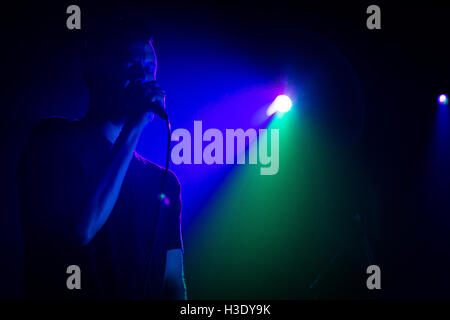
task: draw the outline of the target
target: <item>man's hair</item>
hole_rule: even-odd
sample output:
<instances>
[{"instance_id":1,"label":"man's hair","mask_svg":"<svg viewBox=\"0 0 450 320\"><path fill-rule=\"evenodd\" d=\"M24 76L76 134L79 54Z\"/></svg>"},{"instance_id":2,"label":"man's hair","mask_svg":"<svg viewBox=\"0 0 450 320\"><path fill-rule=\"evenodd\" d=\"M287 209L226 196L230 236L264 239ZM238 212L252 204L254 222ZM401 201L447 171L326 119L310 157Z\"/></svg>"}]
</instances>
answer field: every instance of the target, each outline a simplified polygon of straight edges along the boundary
<instances>
[{"instance_id":1,"label":"man's hair","mask_svg":"<svg viewBox=\"0 0 450 320\"><path fill-rule=\"evenodd\" d=\"M91 90L95 90L99 79L104 79L104 72L109 70L110 63L120 62L127 49L129 49L131 44L137 42L151 42L152 40L149 23L145 23L146 20L140 19L137 16L136 19L125 18L117 15L118 16L111 16L94 19L89 19L85 29L83 57L83 78L87 87Z\"/></svg>"},{"instance_id":2,"label":"man's hair","mask_svg":"<svg viewBox=\"0 0 450 320\"><path fill-rule=\"evenodd\" d=\"M152 41L152 37L149 25L139 21L132 21L122 17L117 18L107 19L102 19L94 23L90 23L87 27L87 33L85 39L84 47L86 63L90 65L99 61L96 60L103 57L106 55L113 55L119 53L119 51L128 45L134 42L139 41L147 42Z\"/></svg>"}]
</instances>

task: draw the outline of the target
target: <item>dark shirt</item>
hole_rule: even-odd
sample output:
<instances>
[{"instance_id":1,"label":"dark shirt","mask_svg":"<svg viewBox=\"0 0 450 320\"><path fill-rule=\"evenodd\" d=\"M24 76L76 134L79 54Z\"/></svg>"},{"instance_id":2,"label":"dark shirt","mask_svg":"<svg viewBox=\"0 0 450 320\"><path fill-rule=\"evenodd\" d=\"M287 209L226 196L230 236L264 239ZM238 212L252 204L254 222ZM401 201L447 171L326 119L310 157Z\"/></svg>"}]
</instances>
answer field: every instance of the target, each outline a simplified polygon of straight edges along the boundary
<instances>
[{"instance_id":1,"label":"dark shirt","mask_svg":"<svg viewBox=\"0 0 450 320\"><path fill-rule=\"evenodd\" d=\"M180 225L181 202L180 197L180 185L175 175L169 170L164 192L168 199L160 201L160 188L164 169L134 153L113 210L104 225L87 245L82 246L70 242L65 237L70 219L82 210L93 184L92 180L112 154L112 145L104 136L89 129L80 121L70 122L64 119L57 118L43 120L33 132L23 151L17 171L25 250L25 297L44 298L94 298L163 299L163 282L167 250L182 248ZM81 270L81 289L68 290L66 283L67 279L71 274L65 272L70 265L78 265ZM158 216L158 202L161 203ZM143 289L148 282L147 290Z\"/></svg>"}]
</instances>

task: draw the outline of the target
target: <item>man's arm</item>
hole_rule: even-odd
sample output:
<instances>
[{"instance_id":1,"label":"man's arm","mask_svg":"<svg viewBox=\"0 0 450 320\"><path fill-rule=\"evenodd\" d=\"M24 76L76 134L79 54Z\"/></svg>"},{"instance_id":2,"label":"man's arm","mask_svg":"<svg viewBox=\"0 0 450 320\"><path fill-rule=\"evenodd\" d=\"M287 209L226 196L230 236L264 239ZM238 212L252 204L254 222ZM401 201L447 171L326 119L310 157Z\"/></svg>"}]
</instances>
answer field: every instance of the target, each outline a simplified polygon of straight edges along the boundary
<instances>
[{"instance_id":1,"label":"man's arm","mask_svg":"<svg viewBox=\"0 0 450 320\"><path fill-rule=\"evenodd\" d=\"M19 162L17 171L19 187L19 196L24 210L33 211L31 218L43 224L35 225L51 236L75 245L84 245L90 242L107 220L115 204L141 132L148 121L144 118L136 119L126 122L114 144L111 153L91 176L86 176L86 171L78 157L71 149L65 145L67 138L65 131L67 124L61 125L61 121L49 120L37 127L31 136L24 149Z\"/></svg>"},{"instance_id":2,"label":"man's arm","mask_svg":"<svg viewBox=\"0 0 450 320\"><path fill-rule=\"evenodd\" d=\"M166 266L165 270L164 279L165 298L175 300L187 300L186 290L184 278L183 261L183 255L181 249L172 249L167 251Z\"/></svg>"},{"instance_id":3,"label":"man's arm","mask_svg":"<svg viewBox=\"0 0 450 320\"><path fill-rule=\"evenodd\" d=\"M45 229L60 240L67 241L75 245L84 245L88 244L105 223L113 209L119 195L122 184L135 150L140 135L143 129L152 119L152 104L146 103L150 99L157 98L159 104L164 105L164 91L158 87L148 93L148 88L142 86L141 95L135 94L128 107L129 114L122 129L113 146L111 154L98 167L95 173L87 177L82 165L71 152L70 148L65 148L64 131L48 130L44 127L37 130L35 139L31 139L21 159L18 170L19 186L19 192L23 202L32 204L34 211L38 212L40 222L45 221Z\"/></svg>"},{"instance_id":4,"label":"man's arm","mask_svg":"<svg viewBox=\"0 0 450 320\"><path fill-rule=\"evenodd\" d=\"M107 220L117 200L125 175L130 163L140 135L143 129L148 122L144 115L141 118L127 121L124 125L120 134L113 147L113 155L103 167L104 168L94 180L94 187L91 191L84 209L79 217L73 217L74 221L74 238L76 243L83 245L88 244L104 224Z\"/></svg>"}]
</instances>

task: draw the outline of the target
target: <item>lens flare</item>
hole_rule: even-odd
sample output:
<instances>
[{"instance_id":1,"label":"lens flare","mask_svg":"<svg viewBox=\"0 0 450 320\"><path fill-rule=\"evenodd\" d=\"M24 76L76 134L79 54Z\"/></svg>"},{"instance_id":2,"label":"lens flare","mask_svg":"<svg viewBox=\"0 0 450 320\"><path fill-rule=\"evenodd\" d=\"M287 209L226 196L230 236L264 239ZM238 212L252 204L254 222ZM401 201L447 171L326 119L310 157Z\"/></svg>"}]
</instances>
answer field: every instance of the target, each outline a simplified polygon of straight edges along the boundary
<instances>
[{"instance_id":1,"label":"lens flare","mask_svg":"<svg viewBox=\"0 0 450 320\"><path fill-rule=\"evenodd\" d=\"M164 205L169 206L170 204L170 199L163 193L162 192L159 196L160 200Z\"/></svg>"}]
</instances>

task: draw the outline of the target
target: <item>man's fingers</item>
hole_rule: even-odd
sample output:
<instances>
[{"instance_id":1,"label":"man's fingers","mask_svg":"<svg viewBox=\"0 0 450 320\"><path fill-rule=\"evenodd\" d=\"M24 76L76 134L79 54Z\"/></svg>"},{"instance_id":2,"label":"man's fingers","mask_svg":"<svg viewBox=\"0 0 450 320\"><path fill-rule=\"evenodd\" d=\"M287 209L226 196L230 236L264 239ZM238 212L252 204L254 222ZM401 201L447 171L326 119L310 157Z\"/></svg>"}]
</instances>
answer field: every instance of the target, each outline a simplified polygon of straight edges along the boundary
<instances>
[{"instance_id":1,"label":"man's fingers","mask_svg":"<svg viewBox=\"0 0 450 320\"><path fill-rule=\"evenodd\" d=\"M160 87L156 84L151 85L147 84L144 85L146 89L153 91L151 92L161 93L165 94L165 90Z\"/></svg>"}]
</instances>

